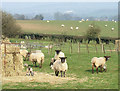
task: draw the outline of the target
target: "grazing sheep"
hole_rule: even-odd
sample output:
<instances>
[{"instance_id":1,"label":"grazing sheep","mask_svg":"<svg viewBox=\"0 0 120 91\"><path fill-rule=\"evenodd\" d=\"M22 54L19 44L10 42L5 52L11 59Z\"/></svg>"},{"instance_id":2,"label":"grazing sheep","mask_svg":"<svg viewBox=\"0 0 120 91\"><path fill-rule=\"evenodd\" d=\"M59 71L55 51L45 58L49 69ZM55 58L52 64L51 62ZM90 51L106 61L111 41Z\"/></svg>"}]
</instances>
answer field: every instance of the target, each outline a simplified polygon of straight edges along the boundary
<instances>
[{"instance_id":1,"label":"grazing sheep","mask_svg":"<svg viewBox=\"0 0 120 91\"><path fill-rule=\"evenodd\" d=\"M28 51L24 49L20 49L20 53L25 59L26 60L28 52Z\"/></svg>"},{"instance_id":2,"label":"grazing sheep","mask_svg":"<svg viewBox=\"0 0 120 91\"><path fill-rule=\"evenodd\" d=\"M73 30L73 27L70 27L71 30Z\"/></svg>"},{"instance_id":3,"label":"grazing sheep","mask_svg":"<svg viewBox=\"0 0 120 91\"><path fill-rule=\"evenodd\" d=\"M98 67L100 67L100 71L102 72L103 67L105 70L106 66L105 63L107 63L105 62L109 60L108 59L112 56L106 56L102 57L98 57L100 58L94 57L91 59L92 67L92 73L94 73L94 67L96 67L96 70L98 74Z\"/></svg>"},{"instance_id":4,"label":"grazing sheep","mask_svg":"<svg viewBox=\"0 0 120 91\"><path fill-rule=\"evenodd\" d=\"M115 19L111 20L114 21L114 20Z\"/></svg>"},{"instance_id":5,"label":"grazing sheep","mask_svg":"<svg viewBox=\"0 0 120 91\"><path fill-rule=\"evenodd\" d=\"M83 21L78 21L81 23Z\"/></svg>"},{"instance_id":6,"label":"grazing sheep","mask_svg":"<svg viewBox=\"0 0 120 91\"><path fill-rule=\"evenodd\" d=\"M110 29L113 31L114 29L115 28Z\"/></svg>"},{"instance_id":7,"label":"grazing sheep","mask_svg":"<svg viewBox=\"0 0 120 91\"><path fill-rule=\"evenodd\" d=\"M78 28L80 27L76 27L76 30L80 29Z\"/></svg>"},{"instance_id":8,"label":"grazing sheep","mask_svg":"<svg viewBox=\"0 0 120 91\"><path fill-rule=\"evenodd\" d=\"M48 23L51 21L47 20Z\"/></svg>"},{"instance_id":9,"label":"grazing sheep","mask_svg":"<svg viewBox=\"0 0 120 91\"><path fill-rule=\"evenodd\" d=\"M89 19L86 19L87 22Z\"/></svg>"},{"instance_id":10,"label":"grazing sheep","mask_svg":"<svg viewBox=\"0 0 120 91\"><path fill-rule=\"evenodd\" d=\"M116 23L117 23L117 21L113 21Z\"/></svg>"},{"instance_id":11,"label":"grazing sheep","mask_svg":"<svg viewBox=\"0 0 120 91\"><path fill-rule=\"evenodd\" d=\"M39 52L37 53L29 53L28 56L30 61L33 62L34 65L34 62L36 67L36 61L39 65L39 68L42 68L42 64L44 63L44 55L41 51L41 53Z\"/></svg>"},{"instance_id":12,"label":"grazing sheep","mask_svg":"<svg viewBox=\"0 0 120 91\"><path fill-rule=\"evenodd\" d=\"M55 54L54 58L51 59L50 66L57 60L60 60L60 57L65 57L65 54L60 50L54 50L56 51Z\"/></svg>"},{"instance_id":13,"label":"grazing sheep","mask_svg":"<svg viewBox=\"0 0 120 91\"><path fill-rule=\"evenodd\" d=\"M64 27L66 25L62 24L61 27Z\"/></svg>"},{"instance_id":14,"label":"grazing sheep","mask_svg":"<svg viewBox=\"0 0 120 91\"><path fill-rule=\"evenodd\" d=\"M107 27L107 25L104 26Z\"/></svg>"},{"instance_id":15,"label":"grazing sheep","mask_svg":"<svg viewBox=\"0 0 120 91\"><path fill-rule=\"evenodd\" d=\"M53 64L52 70L53 69L55 71L55 75L58 76L59 72L61 72L61 78L62 76L62 71L64 75L65 78L65 72L67 71L68 67L66 60L67 57L60 57L60 60L56 60Z\"/></svg>"},{"instance_id":16,"label":"grazing sheep","mask_svg":"<svg viewBox=\"0 0 120 91\"><path fill-rule=\"evenodd\" d=\"M86 21L83 19L81 19L81 21Z\"/></svg>"}]
</instances>

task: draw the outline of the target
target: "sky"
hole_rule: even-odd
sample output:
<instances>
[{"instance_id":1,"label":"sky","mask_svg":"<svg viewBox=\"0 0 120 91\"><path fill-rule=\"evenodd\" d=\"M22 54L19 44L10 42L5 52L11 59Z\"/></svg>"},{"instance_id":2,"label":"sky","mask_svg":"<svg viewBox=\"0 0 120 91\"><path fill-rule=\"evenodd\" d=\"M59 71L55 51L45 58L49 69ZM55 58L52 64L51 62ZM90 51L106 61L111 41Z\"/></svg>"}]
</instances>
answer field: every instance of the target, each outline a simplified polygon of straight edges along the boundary
<instances>
[{"instance_id":1,"label":"sky","mask_svg":"<svg viewBox=\"0 0 120 91\"><path fill-rule=\"evenodd\" d=\"M0 0L3 2L119 2L120 0Z\"/></svg>"}]
</instances>

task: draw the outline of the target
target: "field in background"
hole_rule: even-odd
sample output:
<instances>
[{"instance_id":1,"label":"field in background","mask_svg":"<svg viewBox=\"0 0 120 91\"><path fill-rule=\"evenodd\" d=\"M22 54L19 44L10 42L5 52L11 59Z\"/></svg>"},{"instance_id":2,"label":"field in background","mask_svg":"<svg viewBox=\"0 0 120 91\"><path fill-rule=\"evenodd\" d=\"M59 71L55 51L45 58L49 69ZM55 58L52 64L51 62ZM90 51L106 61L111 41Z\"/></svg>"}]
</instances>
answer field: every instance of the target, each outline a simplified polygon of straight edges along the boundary
<instances>
[{"instance_id":1,"label":"field in background","mask_svg":"<svg viewBox=\"0 0 120 91\"><path fill-rule=\"evenodd\" d=\"M81 45L81 49L79 54L77 51L78 44L76 43L72 44L73 48L73 49L72 53L69 52L69 48L70 44L67 42L68 43L63 43L63 45L61 46L55 46L50 53L49 55L48 50L49 49L41 48L35 48L31 50L41 49L42 51L45 55L45 61L42 69L39 69L39 67L34 67L30 61L24 61L24 63L27 63L33 67L33 70L36 71L51 74L55 74L52 72L54 71L50 69L49 64L51 60L52 57L54 57L55 49L62 49L62 50L65 54L67 57L67 61L69 68L66 74L67 77L75 78L79 81L74 80L66 82L68 83L51 84L46 82L42 83L34 82L27 82L21 83L23 82L12 83L8 83L3 85L3 89L40 89L84 89L82 88L91 89L117 89L118 87L118 55L116 51L112 52L106 51L106 54L105 54L102 52L101 51L100 45L97 45L98 49L98 51L96 54L95 49L95 48L93 44L89 44L89 48L90 52L89 54L86 49L86 45L82 44ZM100 73L100 71L97 75L96 71L93 75L92 73L91 66L91 59L92 57L96 57L105 56L103 55L109 55L111 56L110 60L106 63L107 65L107 72ZM48 45L51 43L56 44L56 43L51 41L37 40L24 40L24 41L32 43L37 42L41 44ZM24 39L11 39L12 42L19 42L23 40ZM111 45L111 49L114 50L115 48L113 44L109 44ZM105 50L109 50L109 49L108 45L105 45Z\"/></svg>"},{"instance_id":2,"label":"field in background","mask_svg":"<svg viewBox=\"0 0 120 91\"><path fill-rule=\"evenodd\" d=\"M17 23L22 27L22 31L26 33L37 33L52 34L60 34L71 35L84 36L86 32L86 31L89 27L90 24L94 24L100 27L101 31L101 37L112 37L117 38L118 36L118 23L116 23L112 21L90 21L86 22L86 21L81 23L78 21L51 21L48 23L47 21L33 20L17 20ZM113 31L111 31L111 28L115 28L115 30ZM66 25L64 26L66 27L61 27L62 24ZM70 27L73 27L73 30L70 30ZM79 29L77 30L74 28L79 27ZM106 23L109 26L105 27Z\"/></svg>"}]
</instances>

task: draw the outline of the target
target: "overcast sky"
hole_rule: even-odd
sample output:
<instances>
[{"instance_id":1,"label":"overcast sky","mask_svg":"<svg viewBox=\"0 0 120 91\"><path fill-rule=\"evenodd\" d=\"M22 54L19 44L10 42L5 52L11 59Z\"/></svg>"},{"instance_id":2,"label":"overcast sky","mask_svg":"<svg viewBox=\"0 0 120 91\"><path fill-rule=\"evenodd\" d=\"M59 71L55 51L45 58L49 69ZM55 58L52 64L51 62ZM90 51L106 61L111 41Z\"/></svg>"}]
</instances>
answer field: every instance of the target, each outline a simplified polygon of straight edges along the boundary
<instances>
[{"instance_id":1,"label":"overcast sky","mask_svg":"<svg viewBox=\"0 0 120 91\"><path fill-rule=\"evenodd\" d=\"M120 0L0 0L3 2L119 2Z\"/></svg>"}]
</instances>

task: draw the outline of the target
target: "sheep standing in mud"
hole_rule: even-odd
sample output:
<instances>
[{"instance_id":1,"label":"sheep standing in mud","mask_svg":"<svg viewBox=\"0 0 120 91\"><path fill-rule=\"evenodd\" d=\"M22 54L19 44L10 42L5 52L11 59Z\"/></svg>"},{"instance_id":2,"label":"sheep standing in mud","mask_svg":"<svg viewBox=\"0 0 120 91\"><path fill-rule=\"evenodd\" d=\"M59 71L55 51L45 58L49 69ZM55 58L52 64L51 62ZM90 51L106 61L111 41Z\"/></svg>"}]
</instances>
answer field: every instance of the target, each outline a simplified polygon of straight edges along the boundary
<instances>
[{"instance_id":1,"label":"sheep standing in mud","mask_svg":"<svg viewBox=\"0 0 120 91\"><path fill-rule=\"evenodd\" d=\"M107 60L108 62L108 59L112 56L105 56L103 57L98 57L100 58L94 57L93 57L91 61L92 65L92 73L94 73L94 67L96 67L96 70L98 74L98 67L100 67L100 69L101 73L103 68L106 69L106 65L105 64Z\"/></svg>"},{"instance_id":2,"label":"sheep standing in mud","mask_svg":"<svg viewBox=\"0 0 120 91\"><path fill-rule=\"evenodd\" d=\"M68 67L66 60L67 57L60 57L60 60L56 60L53 64L52 68L55 72L55 75L58 76L60 71L61 73L61 78L63 73L65 78L65 72L67 71Z\"/></svg>"}]
</instances>

